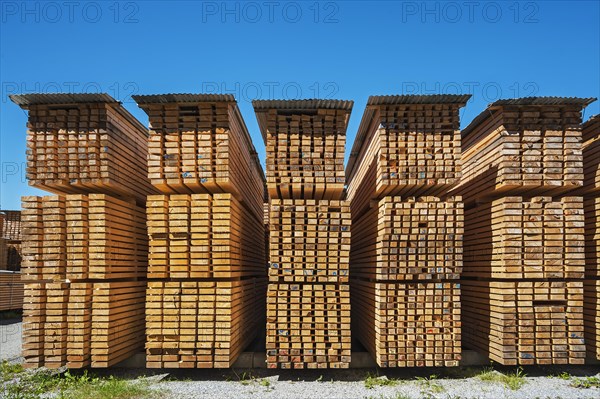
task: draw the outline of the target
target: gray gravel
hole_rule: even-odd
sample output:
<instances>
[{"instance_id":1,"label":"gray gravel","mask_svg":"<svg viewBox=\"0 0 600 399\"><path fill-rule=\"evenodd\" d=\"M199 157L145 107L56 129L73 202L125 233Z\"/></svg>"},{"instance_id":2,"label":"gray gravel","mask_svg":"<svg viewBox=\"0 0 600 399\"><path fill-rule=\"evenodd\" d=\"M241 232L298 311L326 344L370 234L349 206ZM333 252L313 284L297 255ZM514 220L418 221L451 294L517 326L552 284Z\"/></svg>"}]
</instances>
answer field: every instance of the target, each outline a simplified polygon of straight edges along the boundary
<instances>
[{"instance_id":1,"label":"gray gravel","mask_svg":"<svg viewBox=\"0 0 600 399\"><path fill-rule=\"evenodd\" d=\"M21 342L22 324L20 320L14 319L16 320L0 320L0 360L6 360L13 361L18 360L21 356Z\"/></svg>"},{"instance_id":2,"label":"gray gravel","mask_svg":"<svg viewBox=\"0 0 600 399\"><path fill-rule=\"evenodd\" d=\"M259 379L244 384L237 381L172 381L162 382L156 386L165 393L165 398L172 399L207 398L275 398L279 399L300 398L388 398L396 399L413 398L437 398L450 399L467 398L514 399L557 398L569 399L576 398L600 398L600 389L596 388L583 389L569 386L569 381L551 377L527 377L525 386L514 392L500 383L484 382L476 378L452 379L441 379L428 383L411 380L406 380L393 387L384 387L380 386L370 389L366 388L363 380L355 381L282 381L276 376L267 377L268 386Z\"/></svg>"}]
</instances>

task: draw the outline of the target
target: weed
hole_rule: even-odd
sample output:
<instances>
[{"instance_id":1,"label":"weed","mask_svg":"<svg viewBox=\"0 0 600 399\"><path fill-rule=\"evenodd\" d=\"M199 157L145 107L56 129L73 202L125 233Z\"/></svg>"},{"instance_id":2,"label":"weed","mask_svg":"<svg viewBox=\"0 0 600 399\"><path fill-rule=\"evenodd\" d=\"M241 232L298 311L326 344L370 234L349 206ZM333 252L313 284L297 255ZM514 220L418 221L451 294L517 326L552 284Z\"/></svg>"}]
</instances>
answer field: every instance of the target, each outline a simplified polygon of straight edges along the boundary
<instances>
[{"instance_id":1,"label":"weed","mask_svg":"<svg viewBox=\"0 0 600 399\"><path fill-rule=\"evenodd\" d=\"M265 379L261 379L259 383L260 385L269 388L271 384L269 380Z\"/></svg>"},{"instance_id":2,"label":"weed","mask_svg":"<svg viewBox=\"0 0 600 399\"><path fill-rule=\"evenodd\" d=\"M417 382L419 386L421 386L422 390L421 394L425 396L428 392L434 393L440 393L445 391L444 387L438 382L436 382L438 376L434 374L429 377L416 377Z\"/></svg>"},{"instance_id":3,"label":"weed","mask_svg":"<svg viewBox=\"0 0 600 399\"><path fill-rule=\"evenodd\" d=\"M376 375L369 372L365 379L364 384L367 389L372 389L377 386L395 386L399 384L398 380L394 379L388 379L387 377L383 376Z\"/></svg>"},{"instance_id":4,"label":"weed","mask_svg":"<svg viewBox=\"0 0 600 399\"><path fill-rule=\"evenodd\" d=\"M558 378L564 380L570 380L572 378L570 374L567 372L563 372L557 375L556 374L556 378Z\"/></svg>"},{"instance_id":5,"label":"weed","mask_svg":"<svg viewBox=\"0 0 600 399\"><path fill-rule=\"evenodd\" d=\"M586 388L584 389L593 388L600 388L600 378L595 376L591 376L593 377L578 378L574 378L570 384L572 387L579 388Z\"/></svg>"},{"instance_id":6,"label":"weed","mask_svg":"<svg viewBox=\"0 0 600 399\"><path fill-rule=\"evenodd\" d=\"M316 382L323 382L323 377L324 379L323 375L320 375L316 380Z\"/></svg>"},{"instance_id":7,"label":"weed","mask_svg":"<svg viewBox=\"0 0 600 399\"><path fill-rule=\"evenodd\" d=\"M481 381L502 383L507 387L512 390L517 390L521 388L526 382L525 377L526 375L520 367L513 373L504 374L489 368L485 369L477 376Z\"/></svg>"}]
</instances>

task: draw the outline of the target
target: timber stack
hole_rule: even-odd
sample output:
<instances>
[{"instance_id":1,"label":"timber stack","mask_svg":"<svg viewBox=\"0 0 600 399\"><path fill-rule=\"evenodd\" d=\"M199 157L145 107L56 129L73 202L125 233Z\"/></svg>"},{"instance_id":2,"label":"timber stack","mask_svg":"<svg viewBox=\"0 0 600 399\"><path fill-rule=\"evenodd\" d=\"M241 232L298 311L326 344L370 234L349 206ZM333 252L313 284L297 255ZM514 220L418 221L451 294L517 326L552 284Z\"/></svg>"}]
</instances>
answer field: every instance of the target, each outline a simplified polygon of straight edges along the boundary
<instances>
[{"instance_id":1,"label":"timber stack","mask_svg":"<svg viewBox=\"0 0 600 399\"><path fill-rule=\"evenodd\" d=\"M11 210L0 210L0 233L0 270L20 271L21 265L21 261L22 257L21 244L22 239L21 234L21 211Z\"/></svg>"},{"instance_id":2,"label":"timber stack","mask_svg":"<svg viewBox=\"0 0 600 399\"><path fill-rule=\"evenodd\" d=\"M342 200L345 179L343 166L347 126L353 101L316 100L291 100L254 101L253 104L267 151L267 187L269 195L269 282L267 296L266 348L268 368L302 369L329 368L349 368L351 352L349 272L350 230L350 207L347 201Z\"/></svg>"},{"instance_id":3,"label":"timber stack","mask_svg":"<svg viewBox=\"0 0 600 399\"><path fill-rule=\"evenodd\" d=\"M146 366L152 368L230 368L239 355L254 339L264 322L266 286L266 267L264 213L264 173L234 97L230 95L200 94L133 95L138 105L148 114L150 125L148 161L148 176L151 182L162 194L149 196L147 200L147 221L149 240L148 287L146 297Z\"/></svg>"},{"instance_id":4,"label":"timber stack","mask_svg":"<svg viewBox=\"0 0 600 399\"><path fill-rule=\"evenodd\" d=\"M579 195L584 179L582 148L581 111L595 99L545 97L533 97L517 99L499 100L489 105L462 133L463 176L458 186L452 193L462 195L465 202L465 254L462 287L463 321L470 328L463 330L464 346L485 353L492 360L504 365L583 364L586 354L584 335L584 295L585 255L580 243L584 240L583 198Z\"/></svg>"},{"instance_id":5,"label":"timber stack","mask_svg":"<svg viewBox=\"0 0 600 399\"><path fill-rule=\"evenodd\" d=\"M25 284L23 315L23 353L26 367L72 368L112 366L140 351L143 346L138 337L144 330L144 295L146 286L147 246L144 205L146 196L155 192L148 180L145 161L147 150L147 129L108 94L30 94L11 96L12 101L29 111L28 130L27 175L30 185L59 195L22 197L23 209L21 217L23 245L22 278Z\"/></svg>"},{"instance_id":6,"label":"timber stack","mask_svg":"<svg viewBox=\"0 0 600 399\"><path fill-rule=\"evenodd\" d=\"M373 96L369 98L350 157L347 173L348 187L347 193L352 211L353 238L351 248L351 286L353 305L353 330L380 367L406 367L457 366L461 358L461 328L460 279L462 266L463 206L460 196L448 196L448 190L458 183L461 172L461 152L459 111L469 99L470 95L448 95L408 96Z\"/></svg>"},{"instance_id":7,"label":"timber stack","mask_svg":"<svg viewBox=\"0 0 600 399\"><path fill-rule=\"evenodd\" d=\"M585 231L585 271L584 294L584 314L585 336L588 351L588 357L600 361L600 115L595 115L582 125L584 183L581 192L584 197Z\"/></svg>"}]
</instances>

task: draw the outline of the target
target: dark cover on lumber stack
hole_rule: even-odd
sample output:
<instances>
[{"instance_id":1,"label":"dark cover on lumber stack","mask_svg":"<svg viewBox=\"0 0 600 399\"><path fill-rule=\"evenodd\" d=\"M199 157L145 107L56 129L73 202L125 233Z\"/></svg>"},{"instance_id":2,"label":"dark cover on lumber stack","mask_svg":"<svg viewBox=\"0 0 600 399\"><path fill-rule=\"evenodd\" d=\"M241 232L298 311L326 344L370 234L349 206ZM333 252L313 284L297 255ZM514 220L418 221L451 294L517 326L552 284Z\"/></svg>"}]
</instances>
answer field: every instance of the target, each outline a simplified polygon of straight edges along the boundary
<instances>
[{"instance_id":1,"label":"dark cover on lumber stack","mask_svg":"<svg viewBox=\"0 0 600 399\"><path fill-rule=\"evenodd\" d=\"M531 97L522 99L499 100L491 104L462 131L463 175L459 186L453 192L463 196L465 202L471 202L477 199L498 197L503 194L516 195L556 195L581 187L584 180L582 150L581 111L596 99L591 98Z\"/></svg>"},{"instance_id":2,"label":"dark cover on lumber stack","mask_svg":"<svg viewBox=\"0 0 600 399\"><path fill-rule=\"evenodd\" d=\"M395 96L370 96L350 156L347 169L348 193L347 199L352 202L353 215L358 217L368 208L370 200L377 200L385 196L403 196L442 195L457 183L461 176L461 144L459 111L469 99L471 95L399 95Z\"/></svg>"},{"instance_id":3,"label":"dark cover on lumber stack","mask_svg":"<svg viewBox=\"0 0 600 399\"><path fill-rule=\"evenodd\" d=\"M204 94L163 94L161 95L136 95L132 97L148 115L150 124L148 167L149 177L153 185L166 194L217 193L232 193L258 217L263 211L264 174L255 149L234 97L230 95Z\"/></svg>"},{"instance_id":4,"label":"dark cover on lumber stack","mask_svg":"<svg viewBox=\"0 0 600 399\"><path fill-rule=\"evenodd\" d=\"M122 198L133 198L143 205L146 196L157 192L148 179L146 161L148 146L148 130L117 101L107 94L24 94L10 96L11 100L29 112L27 143L27 177L30 185L58 194L74 194L103 193Z\"/></svg>"},{"instance_id":5,"label":"dark cover on lumber stack","mask_svg":"<svg viewBox=\"0 0 600 399\"><path fill-rule=\"evenodd\" d=\"M271 198L292 199L342 199L345 180L344 171L344 156L347 126L353 103L352 101L310 99L312 100L254 100L253 105L266 146L267 158L267 187Z\"/></svg>"}]
</instances>

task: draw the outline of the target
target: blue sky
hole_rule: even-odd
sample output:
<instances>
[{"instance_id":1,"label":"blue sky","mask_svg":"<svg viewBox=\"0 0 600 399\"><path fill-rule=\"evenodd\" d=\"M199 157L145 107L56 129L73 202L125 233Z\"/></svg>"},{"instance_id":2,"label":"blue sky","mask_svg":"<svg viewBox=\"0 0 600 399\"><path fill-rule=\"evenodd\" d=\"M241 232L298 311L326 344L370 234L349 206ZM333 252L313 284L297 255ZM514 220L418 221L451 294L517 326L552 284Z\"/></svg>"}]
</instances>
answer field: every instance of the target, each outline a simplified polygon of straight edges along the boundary
<instances>
[{"instance_id":1,"label":"blue sky","mask_svg":"<svg viewBox=\"0 0 600 399\"><path fill-rule=\"evenodd\" d=\"M348 130L348 154L369 95L396 94L471 93L473 97L461 115L463 128L489 103L497 99L536 95L600 97L600 10L598 1L460 1L440 2L292 1L220 2L104 1L2 1L0 11L0 151L2 170L0 209L20 209L20 196L44 194L28 186L24 178L26 114L8 100L8 94L34 92L106 92L124 103L125 107L146 125L147 117L132 101L130 95L175 92L227 92L235 95L264 164L264 147L250 101L255 98L336 98L356 101ZM584 119L599 112L598 101L587 108Z\"/></svg>"}]
</instances>

